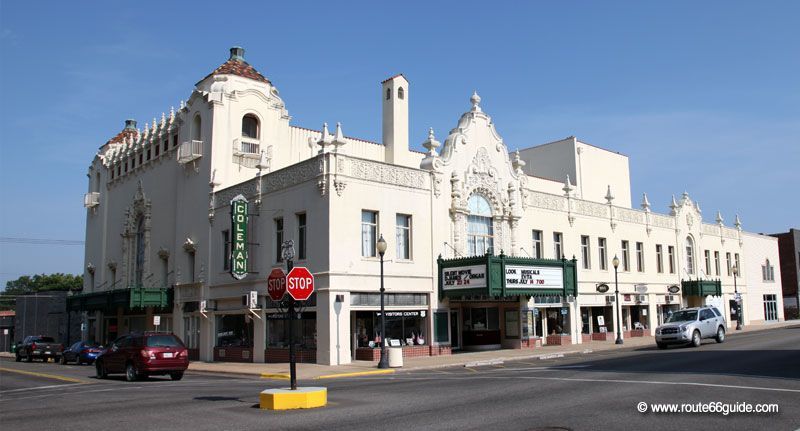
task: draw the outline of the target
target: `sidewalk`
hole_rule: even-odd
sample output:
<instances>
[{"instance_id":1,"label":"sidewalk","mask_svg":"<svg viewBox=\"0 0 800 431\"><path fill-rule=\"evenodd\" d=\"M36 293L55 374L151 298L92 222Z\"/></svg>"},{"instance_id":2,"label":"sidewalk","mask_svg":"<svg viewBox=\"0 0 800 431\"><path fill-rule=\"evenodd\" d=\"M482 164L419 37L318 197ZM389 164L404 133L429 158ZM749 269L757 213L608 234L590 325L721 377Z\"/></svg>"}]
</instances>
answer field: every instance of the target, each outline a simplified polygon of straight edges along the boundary
<instances>
[{"instance_id":1,"label":"sidewalk","mask_svg":"<svg viewBox=\"0 0 800 431\"><path fill-rule=\"evenodd\" d=\"M576 345L558 346L545 346L533 349L510 349L476 352L467 352L448 355L404 358L404 366L398 369L386 370L376 370L377 363L369 361L354 361L349 364L339 365L297 364L298 379L322 379L418 370L442 368L456 366L475 366L501 363L507 361L530 359L545 359L563 355L586 354L593 352L613 350L632 349L644 347L655 346L654 336L626 338L623 345L617 345L612 341L594 341ZM268 364L264 363L242 363L216 362L212 363L192 361L189 368L191 371L248 375L259 375L264 378L281 379L288 379L289 363ZM727 335L734 336L739 333L744 333L800 325L799 320L747 326L741 331L730 330Z\"/></svg>"}]
</instances>

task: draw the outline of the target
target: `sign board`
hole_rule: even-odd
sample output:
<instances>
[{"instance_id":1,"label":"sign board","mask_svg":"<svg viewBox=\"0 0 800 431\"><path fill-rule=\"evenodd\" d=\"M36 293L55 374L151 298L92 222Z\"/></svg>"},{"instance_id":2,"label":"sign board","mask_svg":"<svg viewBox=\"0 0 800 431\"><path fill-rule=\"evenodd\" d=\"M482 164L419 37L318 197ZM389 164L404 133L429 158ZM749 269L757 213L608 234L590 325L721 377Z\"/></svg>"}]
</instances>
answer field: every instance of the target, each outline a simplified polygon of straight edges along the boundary
<instances>
[{"instance_id":1,"label":"sign board","mask_svg":"<svg viewBox=\"0 0 800 431\"><path fill-rule=\"evenodd\" d=\"M270 297L273 301L280 301L284 296L286 292L286 274L281 268L275 268L270 273L267 279L267 290Z\"/></svg>"},{"instance_id":2,"label":"sign board","mask_svg":"<svg viewBox=\"0 0 800 431\"><path fill-rule=\"evenodd\" d=\"M609 291L609 287L607 284L603 283L598 285L597 284L596 290L600 293L605 293Z\"/></svg>"},{"instance_id":3,"label":"sign board","mask_svg":"<svg viewBox=\"0 0 800 431\"><path fill-rule=\"evenodd\" d=\"M636 284L635 286L635 290L637 293L641 293L643 294L647 292L647 285L645 284Z\"/></svg>"},{"instance_id":4,"label":"sign board","mask_svg":"<svg viewBox=\"0 0 800 431\"><path fill-rule=\"evenodd\" d=\"M160 326L161 320L161 316L159 315L154 315L153 318L153 322L154 326Z\"/></svg>"},{"instance_id":5,"label":"sign board","mask_svg":"<svg viewBox=\"0 0 800 431\"><path fill-rule=\"evenodd\" d=\"M598 314L597 319L598 326L605 326L604 316Z\"/></svg>"},{"instance_id":6,"label":"sign board","mask_svg":"<svg viewBox=\"0 0 800 431\"><path fill-rule=\"evenodd\" d=\"M473 265L475 266L452 267L443 270L443 290L469 289L474 288L482 288L487 286L486 277L486 265Z\"/></svg>"},{"instance_id":7,"label":"sign board","mask_svg":"<svg viewBox=\"0 0 800 431\"><path fill-rule=\"evenodd\" d=\"M239 280L243 279L247 274L248 261L247 240L248 210L248 202L243 195L238 195L230 201L231 211L231 234L230 248L231 252L230 259L230 272L233 277Z\"/></svg>"},{"instance_id":8,"label":"sign board","mask_svg":"<svg viewBox=\"0 0 800 431\"><path fill-rule=\"evenodd\" d=\"M567 315L568 313L568 309L566 308L561 308L561 314L563 315Z\"/></svg>"},{"instance_id":9,"label":"sign board","mask_svg":"<svg viewBox=\"0 0 800 431\"><path fill-rule=\"evenodd\" d=\"M668 287L668 292L672 294L676 294L680 291L680 287L676 285L673 285Z\"/></svg>"},{"instance_id":10,"label":"sign board","mask_svg":"<svg viewBox=\"0 0 800 431\"><path fill-rule=\"evenodd\" d=\"M251 309L257 309L258 307L258 292L256 291L251 291L249 292L248 301L248 308Z\"/></svg>"},{"instance_id":11,"label":"sign board","mask_svg":"<svg viewBox=\"0 0 800 431\"><path fill-rule=\"evenodd\" d=\"M314 277L306 267L295 267L287 274L286 281L286 289L290 296L296 300L301 301L307 300L314 291Z\"/></svg>"},{"instance_id":12,"label":"sign board","mask_svg":"<svg viewBox=\"0 0 800 431\"><path fill-rule=\"evenodd\" d=\"M9 334L9 330L7 329L3 329L3 333L4 335L8 335Z\"/></svg>"},{"instance_id":13,"label":"sign board","mask_svg":"<svg viewBox=\"0 0 800 431\"><path fill-rule=\"evenodd\" d=\"M506 265L506 289L527 289L531 288L554 289L563 289L563 268L528 266Z\"/></svg>"}]
</instances>

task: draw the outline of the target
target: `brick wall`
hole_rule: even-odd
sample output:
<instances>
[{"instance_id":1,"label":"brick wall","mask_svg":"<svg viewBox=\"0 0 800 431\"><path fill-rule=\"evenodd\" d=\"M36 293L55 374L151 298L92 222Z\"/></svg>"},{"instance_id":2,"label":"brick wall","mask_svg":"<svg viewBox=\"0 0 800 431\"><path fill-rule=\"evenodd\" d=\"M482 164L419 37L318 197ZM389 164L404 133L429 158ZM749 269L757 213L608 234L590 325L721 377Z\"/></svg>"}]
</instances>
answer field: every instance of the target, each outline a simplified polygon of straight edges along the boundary
<instances>
[{"instance_id":1,"label":"brick wall","mask_svg":"<svg viewBox=\"0 0 800 431\"><path fill-rule=\"evenodd\" d=\"M452 350L450 346L426 346L406 346L402 347L403 351L403 357L408 358L429 356L448 355L452 354ZM356 360L373 361L380 361L380 348L356 348Z\"/></svg>"},{"instance_id":2,"label":"brick wall","mask_svg":"<svg viewBox=\"0 0 800 431\"><path fill-rule=\"evenodd\" d=\"M265 350L265 363L289 363L289 348L276 348L272 347ZM296 361L299 363L316 363L316 349L310 349L296 348Z\"/></svg>"},{"instance_id":3,"label":"brick wall","mask_svg":"<svg viewBox=\"0 0 800 431\"><path fill-rule=\"evenodd\" d=\"M629 337L644 337L644 334L645 330L641 329L636 329L629 331L630 333Z\"/></svg>"},{"instance_id":4,"label":"brick wall","mask_svg":"<svg viewBox=\"0 0 800 431\"><path fill-rule=\"evenodd\" d=\"M547 345L571 345L571 337L568 335L549 335L546 339Z\"/></svg>"},{"instance_id":5,"label":"brick wall","mask_svg":"<svg viewBox=\"0 0 800 431\"><path fill-rule=\"evenodd\" d=\"M541 338L536 337L538 338L534 338L524 339L520 340L520 345L522 349L533 349L539 347L541 347L542 343L542 342Z\"/></svg>"},{"instance_id":6,"label":"brick wall","mask_svg":"<svg viewBox=\"0 0 800 431\"><path fill-rule=\"evenodd\" d=\"M252 348L248 347L238 347L229 346L225 347L214 347L214 362L253 362Z\"/></svg>"},{"instance_id":7,"label":"brick wall","mask_svg":"<svg viewBox=\"0 0 800 431\"><path fill-rule=\"evenodd\" d=\"M606 333L592 333L591 336L593 341L605 341L614 340L615 338L614 334L609 332L604 332Z\"/></svg>"}]
</instances>

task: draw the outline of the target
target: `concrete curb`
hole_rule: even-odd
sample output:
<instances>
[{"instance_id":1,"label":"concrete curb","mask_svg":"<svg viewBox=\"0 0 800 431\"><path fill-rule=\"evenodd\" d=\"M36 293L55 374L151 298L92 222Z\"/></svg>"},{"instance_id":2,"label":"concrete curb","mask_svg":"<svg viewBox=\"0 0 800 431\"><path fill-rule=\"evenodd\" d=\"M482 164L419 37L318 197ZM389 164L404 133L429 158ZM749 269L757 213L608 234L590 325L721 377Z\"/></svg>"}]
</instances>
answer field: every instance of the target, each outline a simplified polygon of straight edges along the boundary
<instances>
[{"instance_id":1,"label":"concrete curb","mask_svg":"<svg viewBox=\"0 0 800 431\"><path fill-rule=\"evenodd\" d=\"M316 380L323 379L327 379L351 377L374 375L394 374L397 371L394 369L384 369L382 370L375 370L363 371L351 372L339 373L333 374L321 375L315 378Z\"/></svg>"}]
</instances>

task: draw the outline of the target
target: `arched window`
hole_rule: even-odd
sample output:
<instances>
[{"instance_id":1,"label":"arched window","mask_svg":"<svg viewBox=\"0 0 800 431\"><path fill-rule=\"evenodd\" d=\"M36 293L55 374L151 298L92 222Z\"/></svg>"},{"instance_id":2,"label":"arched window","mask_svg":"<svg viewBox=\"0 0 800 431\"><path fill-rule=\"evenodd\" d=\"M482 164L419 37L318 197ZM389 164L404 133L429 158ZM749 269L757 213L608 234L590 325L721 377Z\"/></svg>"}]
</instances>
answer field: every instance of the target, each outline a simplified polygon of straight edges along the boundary
<instances>
[{"instance_id":1,"label":"arched window","mask_svg":"<svg viewBox=\"0 0 800 431\"><path fill-rule=\"evenodd\" d=\"M399 87L398 90L398 98L402 100L403 98L404 100L404 89L401 87Z\"/></svg>"},{"instance_id":2,"label":"arched window","mask_svg":"<svg viewBox=\"0 0 800 431\"><path fill-rule=\"evenodd\" d=\"M193 120L191 135L192 140L202 141L202 122L200 114L196 114Z\"/></svg>"},{"instance_id":3,"label":"arched window","mask_svg":"<svg viewBox=\"0 0 800 431\"><path fill-rule=\"evenodd\" d=\"M694 256L694 248L693 239L689 236L687 236L686 241L686 270L688 274L695 274Z\"/></svg>"},{"instance_id":4,"label":"arched window","mask_svg":"<svg viewBox=\"0 0 800 431\"><path fill-rule=\"evenodd\" d=\"M388 88L386 90L386 100L390 100L391 98L391 90L392 89Z\"/></svg>"},{"instance_id":5,"label":"arched window","mask_svg":"<svg viewBox=\"0 0 800 431\"><path fill-rule=\"evenodd\" d=\"M493 230L492 211L489 203L482 195L474 194L469 198L468 205L469 211L467 231L468 255L473 256L482 255L492 251L493 247Z\"/></svg>"},{"instance_id":6,"label":"arched window","mask_svg":"<svg viewBox=\"0 0 800 431\"><path fill-rule=\"evenodd\" d=\"M250 138L257 140L259 139L259 121L255 116L248 114L243 117L242 122L242 137Z\"/></svg>"},{"instance_id":7,"label":"arched window","mask_svg":"<svg viewBox=\"0 0 800 431\"><path fill-rule=\"evenodd\" d=\"M142 286L144 267L145 246L144 242L144 216L140 215L137 220L135 242L135 286L139 287Z\"/></svg>"}]
</instances>

